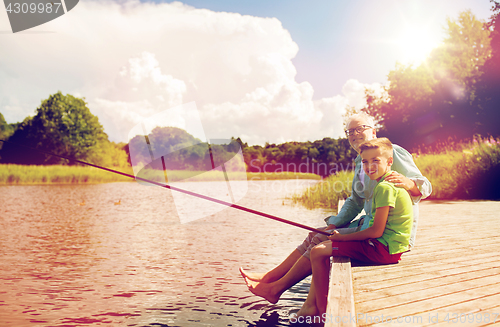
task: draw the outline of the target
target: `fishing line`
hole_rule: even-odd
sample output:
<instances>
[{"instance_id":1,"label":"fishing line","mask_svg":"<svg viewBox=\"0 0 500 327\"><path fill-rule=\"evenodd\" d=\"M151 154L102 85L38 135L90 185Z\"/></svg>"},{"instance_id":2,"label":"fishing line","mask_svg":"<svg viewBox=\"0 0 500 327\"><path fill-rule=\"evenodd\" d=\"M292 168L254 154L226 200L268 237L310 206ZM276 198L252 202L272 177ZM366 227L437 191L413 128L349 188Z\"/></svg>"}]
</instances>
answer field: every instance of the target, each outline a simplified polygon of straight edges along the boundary
<instances>
[{"instance_id":1,"label":"fishing line","mask_svg":"<svg viewBox=\"0 0 500 327\"><path fill-rule=\"evenodd\" d=\"M330 235L332 234L315 228L278 217L262 212L235 204L186 190L169 185L160 183L132 175L108 168L100 166L76 159L48 152L28 146L7 141L0 139L1 142L23 147L49 155L65 159L71 161L76 162L96 168L128 177L134 179L139 180L158 186L200 198L233 208L250 213L291 225L325 235Z\"/></svg>"}]
</instances>

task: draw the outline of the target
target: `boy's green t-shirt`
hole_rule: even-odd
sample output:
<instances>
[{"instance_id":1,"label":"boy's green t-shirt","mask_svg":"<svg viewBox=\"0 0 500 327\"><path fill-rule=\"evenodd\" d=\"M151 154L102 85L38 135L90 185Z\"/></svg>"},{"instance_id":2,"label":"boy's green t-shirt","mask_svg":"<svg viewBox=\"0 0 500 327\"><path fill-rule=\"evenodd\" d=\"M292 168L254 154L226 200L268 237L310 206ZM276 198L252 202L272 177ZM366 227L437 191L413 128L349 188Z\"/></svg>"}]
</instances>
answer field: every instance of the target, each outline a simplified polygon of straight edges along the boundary
<instances>
[{"instance_id":1,"label":"boy's green t-shirt","mask_svg":"<svg viewBox=\"0 0 500 327\"><path fill-rule=\"evenodd\" d=\"M394 254L404 252L408 250L409 241L413 222L413 215L412 202L409 193L403 188L397 187L393 184L384 180L391 172L387 172L380 180L374 188L372 210L372 216L375 217L375 212L378 207L390 206L387 222L382 236L376 240L389 247L389 254ZM373 225L373 218L369 226Z\"/></svg>"}]
</instances>

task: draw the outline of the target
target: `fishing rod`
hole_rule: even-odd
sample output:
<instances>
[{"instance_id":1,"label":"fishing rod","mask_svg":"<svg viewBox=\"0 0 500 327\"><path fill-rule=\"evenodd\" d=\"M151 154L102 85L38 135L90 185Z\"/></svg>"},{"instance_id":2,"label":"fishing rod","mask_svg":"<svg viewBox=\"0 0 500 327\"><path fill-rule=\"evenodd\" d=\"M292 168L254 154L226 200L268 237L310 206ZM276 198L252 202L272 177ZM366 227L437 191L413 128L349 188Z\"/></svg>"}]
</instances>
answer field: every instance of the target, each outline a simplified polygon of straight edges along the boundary
<instances>
[{"instance_id":1,"label":"fishing rod","mask_svg":"<svg viewBox=\"0 0 500 327\"><path fill-rule=\"evenodd\" d=\"M43 153L49 155L76 162L96 168L128 177L133 179L140 180L155 185L203 199L240 210L284 223L318 233L325 235L332 235L332 234L309 226L298 223L282 218L274 216L269 214L228 202L179 188L166 184L160 183L143 178L132 175L108 168L100 166L76 159L52 153L28 146L7 141L0 139L0 142L8 143L16 146L20 146Z\"/></svg>"}]
</instances>

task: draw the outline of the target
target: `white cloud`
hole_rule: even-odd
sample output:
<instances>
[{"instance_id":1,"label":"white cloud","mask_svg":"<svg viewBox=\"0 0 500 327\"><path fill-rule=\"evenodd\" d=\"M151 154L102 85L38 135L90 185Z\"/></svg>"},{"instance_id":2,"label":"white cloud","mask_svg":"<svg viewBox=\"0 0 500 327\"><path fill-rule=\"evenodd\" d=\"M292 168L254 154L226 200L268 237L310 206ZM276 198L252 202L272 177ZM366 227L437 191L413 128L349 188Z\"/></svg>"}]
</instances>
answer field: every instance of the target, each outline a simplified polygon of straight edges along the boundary
<instances>
[{"instance_id":1,"label":"white cloud","mask_svg":"<svg viewBox=\"0 0 500 327\"><path fill-rule=\"evenodd\" d=\"M276 18L263 18L199 9L178 3L143 3L134 0L125 2L99 1L83 1L68 14L32 30L55 32L2 35L2 56L0 60L0 110L9 122L18 121L32 114L41 101L57 91L85 97L92 112L98 117L112 141L126 141L129 129L143 118L180 104L195 101L200 113L208 138L240 137L250 144L278 143L291 140L302 141L342 135L341 117L346 105L359 106L363 104L364 84L350 79L343 88L343 95L312 101L314 89L308 82L295 82L296 70L292 61L298 51L298 46ZM0 28L7 29L4 19L0 18Z\"/></svg>"},{"instance_id":2,"label":"white cloud","mask_svg":"<svg viewBox=\"0 0 500 327\"><path fill-rule=\"evenodd\" d=\"M315 106L323 113L323 118L321 122L321 127L320 131L326 136L334 138L345 137L343 130L344 126L343 125L345 110L346 106L350 106L359 109L363 108L366 104L365 93L365 89L372 89L376 91L376 94L380 94L381 85L377 83L369 84L364 84L354 79L351 79L346 82L342 88L343 95L339 95L328 98L324 98L315 102Z\"/></svg>"},{"instance_id":3,"label":"white cloud","mask_svg":"<svg viewBox=\"0 0 500 327\"><path fill-rule=\"evenodd\" d=\"M157 111L151 103L147 100L139 101L114 101L98 98L88 104L93 109L92 112L98 116L99 120L103 125L105 131L112 140L124 142L128 141L128 137L122 138L121 135L128 135L130 129L141 121L145 117L153 116ZM119 135L119 140L115 137Z\"/></svg>"},{"instance_id":4,"label":"white cloud","mask_svg":"<svg viewBox=\"0 0 500 327\"><path fill-rule=\"evenodd\" d=\"M108 87L102 95L90 101L89 105L102 122L106 132L113 138L120 137L120 141L128 141L122 137L128 134L129 130L143 119L152 115L161 109L168 109L182 104L184 95L186 91L186 85L183 81L163 73L154 54L144 51L140 56L130 58L125 66L121 67L112 85Z\"/></svg>"}]
</instances>

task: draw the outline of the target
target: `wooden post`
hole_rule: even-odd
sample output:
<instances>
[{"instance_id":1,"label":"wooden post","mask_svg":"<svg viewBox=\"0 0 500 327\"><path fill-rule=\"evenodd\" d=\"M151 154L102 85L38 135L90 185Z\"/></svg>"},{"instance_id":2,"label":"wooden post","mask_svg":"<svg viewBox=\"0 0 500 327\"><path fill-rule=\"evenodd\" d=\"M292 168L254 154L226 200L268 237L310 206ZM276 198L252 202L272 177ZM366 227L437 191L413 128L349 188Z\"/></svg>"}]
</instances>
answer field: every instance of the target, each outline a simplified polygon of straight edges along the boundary
<instances>
[{"instance_id":1,"label":"wooden post","mask_svg":"<svg viewBox=\"0 0 500 327\"><path fill-rule=\"evenodd\" d=\"M349 258L345 257L333 257L331 266L329 288L327 310L326 308L325 327L335 327L339 326L346 327L356 327L356 317L354 303L353 286L352 282L351 263Z\"/></svg>"},{"instance_id":2,"label":"wooden post","mask_svg":"<svg viewBox=\"0 0 500 327\"><path fill-rule=\"evenodd\" d=\"M325 327L336 327L340 326L345 327L356 327L356 316L355 311L353 289L351 267L350 259L346 257L333 257L331 261L330 281L329 284L328 301L325 320ZM339 213L345 201L345 200L341 199L338 203L338 211Z\"/></svg>"}]
</instances>

